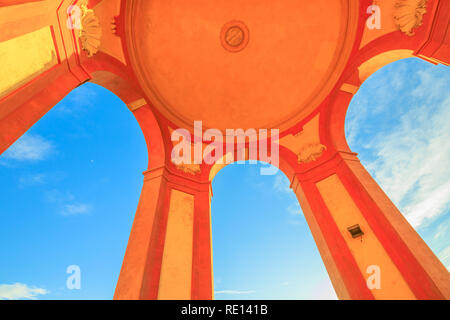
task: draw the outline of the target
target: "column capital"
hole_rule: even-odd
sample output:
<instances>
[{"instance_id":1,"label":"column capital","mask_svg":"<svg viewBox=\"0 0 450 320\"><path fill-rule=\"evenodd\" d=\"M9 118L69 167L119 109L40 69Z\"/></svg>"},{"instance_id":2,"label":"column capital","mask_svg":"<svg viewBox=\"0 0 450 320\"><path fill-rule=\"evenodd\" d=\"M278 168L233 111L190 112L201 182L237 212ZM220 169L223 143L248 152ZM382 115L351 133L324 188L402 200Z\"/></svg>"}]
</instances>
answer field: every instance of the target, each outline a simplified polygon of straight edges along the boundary
<instances>
[{"instance_id":1,"label":"column capital","mask_svg":"<svg viewBox=\"0 0 450 320\"><path fill-rule=\"evenodd\" d=\"M347 151L336 151L325 159L314 164L306 169L302 171L299 170L294 173L291 182L291 188L295 191L297 186L300 181L319 181L336 172L336 168L344 161L350 161L361 162L357 156L358 154L353 152Z\"/></svg>"},{"instance_id":2,"label":"column capital","mask_svg":"<svg viewBox=\"0 0 450 320\"><path fill-rule=\"evenodd\" d=\"M174 167L166 166L164 171L163 176L170 186L181 190L188 193L209 192L210 190L211 182L207 179L200 175L192 175L178 170Z\"/></svg>"},{"instance_id":3,"label":"column capital","mask_svg":"<svg viewBox=\"0 0 450 320\"><path fill-rule=\"evenodd\" d=\"M162 176L164 173L165 166L159 166L161 167L157 167L149 169L143 172L144 177L144 181L146 181L154 179Z\"/></svg>"},{"instance_id":4,"label":"column capital","mask_svg":"<svg viewBox=\"0 0 450 320\"><path fill-rule=\"evenodd\" d=\"M166 165L162 166L151 168L143 172L144 177L144 181L148 181L162 176L168 183L170 187L174 187L188 193L206 192L210 192L211 181L205 179L201 176L190 175L185 173Z\"/></svg>"}]
</instances>

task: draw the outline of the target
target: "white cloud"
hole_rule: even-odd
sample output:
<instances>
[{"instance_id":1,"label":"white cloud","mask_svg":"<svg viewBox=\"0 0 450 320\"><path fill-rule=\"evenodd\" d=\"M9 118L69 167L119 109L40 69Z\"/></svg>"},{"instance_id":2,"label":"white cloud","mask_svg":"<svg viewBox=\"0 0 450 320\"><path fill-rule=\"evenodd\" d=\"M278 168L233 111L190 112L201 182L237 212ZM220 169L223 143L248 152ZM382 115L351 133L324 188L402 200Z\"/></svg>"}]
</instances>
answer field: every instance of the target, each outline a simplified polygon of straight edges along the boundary
<instances>
[{"instance_id":1,"label":"white cloud","mask_svg":"<svg viewBox=\"0 0 450 320\"><path fill-rule=\"evenodd\" d=\"M292 216L300 216L302 215L302 211L300 206L298 202L299 201L295 201L287 208L287 212Z\"/></svg>"},{"instance_id":2,"label":"white cloud","mask_svg":"<svg viewBox=\"0 0 450 320\"><path fill-rule=\"evenodd\" d=\"M312 291L310 300L336 300L338 299L334 289L329 279L326 279L319 283Z\"/></svg>"},{"instance_id":3,"label":"white cloud","mask_svg":"<svg viewBox=\"0 0 450 320\"><path fill-rule=\"evenodd\" d=\"M32 186L44 184L46 183L47 177L45 174L40 173L38 174L25 175L19 178L19 185L22 186Z\"/></svg>"},{"instance_id":4,"label":"white cloud","mask_svg":"<svg viewBox=\"0 0 450 320\"><path fill-rule=\"evenodd\" d=\"M450 119L450 97L437 107L437 112L431 113L428 105L412 108L403 118L400 126L384 136L380 136L373 146L376 150L378 158L368 164L368 169L373 172L375 177L390 197L400 206L406 217L415 228L421 225L426 218L436 217L448 207L448 199L450 199L450 145L450 131L448 119Z\"/></svg>"},{"instance_id":5,"label":"white cloud","mask_svg":"<svg viewBox=\"0 0 450 320\"><path fill-rule=\"evenodd\" d=\"M444 93L445 93L449 90L448 85L447 79L438 78L433 72L433 67L421 70L418 70L416 73L420 80L420 84L412 91L412 95L419 98L423 98L425 97L429 99L438 98Z\"/></svg>"},{"instance_id":6,"label":"white cloud","mask_svg":"<svg viewBox=\"0 0 450 320\"><path fill-rule=\"evenodd\" d=\"M411 205L406 206L404 210L407 218L412 225L416 227L422 225L427 219L431 219L438 216L442 213L447 209L449 205L450 193L450 181L442 186L435 185L436 190L432 190L433 186L429 186L425 191L429 197L428 198L424 197L417 196L417 200L413 200Z\"/></svg>"},{"instance_id":7,"label":"white cloud","mask_svg":"<svg viewBox=\"0 0 450 320\"><path fill-rule=\"evenodd\" d=\"M450 219L447 219L447 220L441 223L437 226L436 232L433 237L434 240L439 240L445 237L448 233L449 236L450 234L447 232L450 227Z\"/></svg>"},{"instance_id":8,"label":"white cloud","mask_svg":"<svg viewBox=\"0 0 450 320\"><path fill-rule=\"evenodd\" d=\"M63 100L55 107L55 111L62 116L72 116L77 117L84 114L91 108L95 106L94 102L98 95L98 85L91 83L87 83L80 86L75 89Z\"/></svg>"},{"instance_id":9,"label":"white cloud","mask_svg":"<svg viewBox=\"0 0 450 320\"><path fill-rule=\"evenodd\" d=\"M68 204L64 205L63 209L61 213L62 215L67 216L71 216L85 214L89 213L91 209L89 205L80 203L75 203L73 204Z\"/></svg>"},{"instance_id":10,"label":"white cloud","mask_svg":"<svg viewBox=\"0 0 450 320\"><path fill-rule=\"evenodd\" d=\"M221 290L219 291L215 291L215 294L226 294L233 295L231 294L240 295L245 295L255 293L255 291L251 290L244 291L242 290Z\"/></svg>"},{"instance_id":11,"label":"white cloud","mask_svg":"<svg viewBox=\"0 0 450 320\"><path fill-rule=\"evenodd\" d=\"M290 188L290 183L286 176L284 174L280 173L276 174L278 175L275 175L273 187L277 192L284 193L289 193L293 191Z\"/></svg>"},{"instance_id":12,"label":"white cloud","mask_svg":"<svg viewBox=\"0 0 450 320\"><path fill-rule=\"evenodd\" d=\"M365 103L355 103L351 117L347 123L347 134L350 144L354 143L357 135L360 144L356 151L363 149L370 150L375 157L361 158L362 162L388 195L399 208L414 227L424 226L444 213L449 209L450 187L450 95L448 80L435 71L434 66L426 66L415 73L405 72L403 76L405 82L410 85L409 78L417 80L414 87L401 93L401 97L394 94L388 94L392 101L383 101L385 113L393 113L392 119L399 115L399 120L395 126L388 122L380 123L380 129L384 125L389 124L381 132L369 134L373 137L365 140L365 144L361 146L362 138L364 134L364 125L369 124L374 114L367 112L369 106ZM404 105L397 106L393 101L400 101ZM390 78L388 72L385 80ZM382 82L384 78L375 80Z\"/></svg>"},{"instance_id":13,"label":"white cloud","mask_svg":"<svg viewBox=\"0 0 450 320\"><path fill-rule=\"evenodd\" d=\"M447 269L450 271L450 246L448 246L438 254L439 259L440 259Z\"/></svg>"},{"instance_id":14,"label":"white cloud","mask_svg":"<svg viewBox=\"0 0 450 320\"><path fill-rule=\"evenodd\" d=\"M49 154L53 151L53 146L51 142L42 137L38 135L25 134L8 149L3 155L4 158L13 160L22 161L34 161L43 160L47 158Z\"/></svg>"},{"instance_id":15,"label":"white cloud","mask_svg":"<svg viewBox=\"0 0 450 320\"><path fill-rule=\"evenodd\" d=\"M69 192L62 192L58 190L54 189L53 190L49 190L45 192L45 200L50 203L65 203L73 201L75 197Z\"/></svg>"},{"instance_id":16,"label":"white cloud","mask_svg":"<svg viewBox=\"0 0 450 320\"><path fill-rule=\"evenodd\" d=\"M302 225L303 221L305 221L301 218L303 217L303 213L301 208L297 199L293 199L292 204L287 207L287 211L289 215L288 222L290 225L294 225L294 226L298 225Z\"/></svg>"},{"instance_id":17,"label":"white cloud","mask_svg":"<svg viewBox=\"0 0 450 320\"><path fill-rule=\"evenodd\" d=\"M78 215L87 214L92 211L92 206L88 204L83 203L76 201L75 196L69 192L62 192L58 190L51 190L45 192L45 200L52 204L56 204L58 208L59 213L64 216L74 216Z\"/></svg>"},{"instance_id":18,"label":"white cloud","mask_svg":"<svg viewBox=\"0 0 450 320\"><path fill-rule=\"evenodd\" d=\"M288 213L289 217L287 221L289 225L301 225L302 223L301 217L303 213L299 203L293 191L290 187L290 182L288 178L282 173L278 173L274 178L273 189L278 193L284 197L286 196L290 197L286 201L288 205L285 211Z\"/></svg>"},{"instance_id":19,"label":"white cloud","mask_svg":"<svg viewBox=\"0 0 450 320\"><path fill-rule=\"evenodd\" d=\"M48 291L42 288L30 287L25 284L16 283L11 285L5 284L0 284L0 300L11 300L32 299L36 299L37 296L41 295L45 295L49 293Z\"/></svg>"}]
</instances>

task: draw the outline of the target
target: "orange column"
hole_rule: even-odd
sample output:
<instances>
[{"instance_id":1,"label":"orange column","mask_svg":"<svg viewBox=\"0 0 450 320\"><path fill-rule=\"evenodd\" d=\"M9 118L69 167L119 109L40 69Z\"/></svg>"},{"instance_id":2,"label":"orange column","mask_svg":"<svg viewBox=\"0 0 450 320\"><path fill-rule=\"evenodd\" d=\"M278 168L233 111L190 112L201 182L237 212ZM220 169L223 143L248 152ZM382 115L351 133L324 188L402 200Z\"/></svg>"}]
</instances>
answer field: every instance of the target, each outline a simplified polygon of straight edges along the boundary
<instances>
[{"instance_id":1,"label":"orange column","mask_svg":"<svg viewBox=\"0 0 450 320\"><path fill-rule=\"evenodd\" d=\"M209 181L202 181L194 175L187 174L171 166L152 170L146 172L144 186L116 290L114 299L178 299L182 300L193 299L212 299L213 295L212 263L210 213L210 186Z\"/></svg>"},{"instance_id":2,"label":"orange column","mask_svg":"<svg viewBox=\"0 0 450 320\"><path fill-rule=\"evenodd\" d=\"M363 167L354 153L346 152L337 152L334 156L311 169L294 175L292 187L299 200L337 294L342 299L450 299L450 277L447 270L414 230ZM348 228L358 224L364 235L353 238Z\"/></svg>"},{"instance_id":3,"label":"orange column","mask_svg":"<svg viewBox=\"0 0 450 320\"><path fill-rule=\"evenodd\" d=\"M156 213L161 210L158 206L159 199L164 197L162 193L163 185L163 180L162 176L164 167L151 169L144 173L144 182L139 202L128 243L126 252L119 278L115 292L114 299L118 299L135 300L140 299L144 276L144 273L150 246L153 227L158 224L158 218L161 218Z\"/></svg>"},{"instance_id":4,"label":"orange column","mask_svg":"<svg viewBox=\"0 0 450 320\"><path fill-rule=\"evenodd\" d=\"M195 194L194 213L193 255L192 276L191 298L192 300L210 300L214 298L213 289L212 247L211 224L211 218L210 201L211 197L209 183L207 188L203 187Z\"/></svg>"}]
</instances>

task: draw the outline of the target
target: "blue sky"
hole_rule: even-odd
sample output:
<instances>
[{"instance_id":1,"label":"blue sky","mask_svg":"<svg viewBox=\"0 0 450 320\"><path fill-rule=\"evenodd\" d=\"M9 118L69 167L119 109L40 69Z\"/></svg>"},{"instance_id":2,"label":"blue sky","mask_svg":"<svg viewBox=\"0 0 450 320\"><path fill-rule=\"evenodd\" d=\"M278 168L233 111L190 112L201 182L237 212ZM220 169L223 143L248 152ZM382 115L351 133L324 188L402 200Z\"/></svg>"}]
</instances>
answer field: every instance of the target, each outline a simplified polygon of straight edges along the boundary
<instances>
[{"instance_id":1,"label":"blue sky","mask_svg":"<svg viewBox=\"0 0 450 320\"><path fill-rule=\"evenodd\" d=\"M112 299L142 185L142 172L146 169L147 157L145 141L133 116L119 99L105 89L93 84L85 84L72 92L0 157L0 298L23 299ZM361 161L445 265L450 268L450 215L449 211L450 187L450 73L448 67L432 65L419 59L405 59L387 66L378 71L365 82L351 103L347 119L346 132L351 148L360 154ZM213 182L212 216L215 288L217 299L336 299L335 294L301 210L285 176L281 172L274 176L260 176L259 165L231 165L220 171ZM66 267L77 264L81 269L81 290L66 289Z\"/></svg>"}]
</instances>

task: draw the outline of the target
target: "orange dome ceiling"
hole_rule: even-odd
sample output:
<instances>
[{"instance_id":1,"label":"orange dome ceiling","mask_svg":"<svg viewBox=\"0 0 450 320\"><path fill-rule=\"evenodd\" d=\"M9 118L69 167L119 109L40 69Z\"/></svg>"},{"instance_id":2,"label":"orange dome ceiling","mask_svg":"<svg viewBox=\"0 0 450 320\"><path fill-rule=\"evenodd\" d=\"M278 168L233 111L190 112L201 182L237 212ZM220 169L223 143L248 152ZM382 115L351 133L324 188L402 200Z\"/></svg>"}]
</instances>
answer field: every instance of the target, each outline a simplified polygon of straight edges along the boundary
<instances>
[{"instance_id":1,"label":"orange dome ceiling","mask_svg":"<svg viewBox=\"0 0 450 320\"><path fill-rule=\"evenodd\" d=\"M129 4L127 16L127 39L131 62L139 80L148 98L157 109L171 121L181 127L192 127L195 120L202 120L205 127L222 129L231 128L272 128L287 129L311 113L332 89L345 66L355 37L358 7L357 1L345 0L318 0L310 1L288 0L281 1L263 0L249 2L240 0L196 0L192 1L174 0L134 0Z\"/></svg>"}]
</instances>

